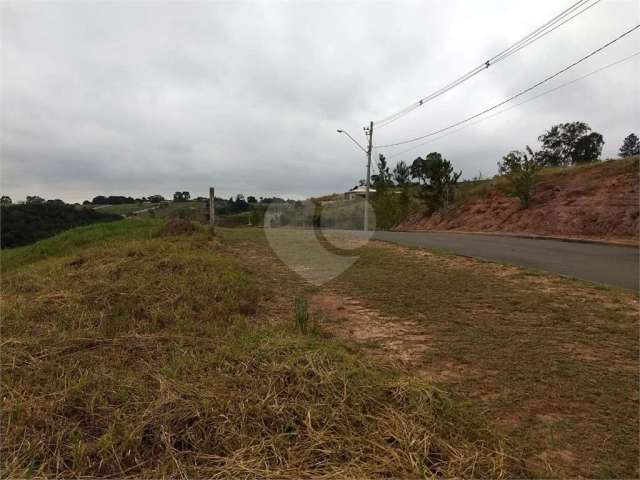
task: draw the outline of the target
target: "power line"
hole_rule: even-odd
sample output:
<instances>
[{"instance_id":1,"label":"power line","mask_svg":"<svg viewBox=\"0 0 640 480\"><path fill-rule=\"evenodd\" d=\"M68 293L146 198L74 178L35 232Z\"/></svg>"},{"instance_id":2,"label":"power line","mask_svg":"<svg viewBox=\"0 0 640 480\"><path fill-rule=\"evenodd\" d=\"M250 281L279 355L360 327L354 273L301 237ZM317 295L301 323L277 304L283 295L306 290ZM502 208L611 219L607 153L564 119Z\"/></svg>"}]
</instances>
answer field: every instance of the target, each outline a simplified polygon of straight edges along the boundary
<instances>
[{"instance_id":1,"label":"power line","mask_svg":"<svg viewBox=\"0 0 640 480\"><path fill-rule=\"evenodd\" d=\"M516 94L480 112L448 126L421 136L406 140L389 144L380 145L376 145L375 148L385 148L397 146L410 143L438 134L465 123L493 110L523 95L569 70L577 65L590 58L639 28L640 28L640 23L602 46L564 68Z\"/></svg>"},{"instance_id":2,"label":"power line","mask_svg":"<svg viewBox=\"0 0 640 480\"><path fill-rule=\"evenodd\" d=\"M565 20L561 23L553 26L553 24L563 19L577 9L585 5L590 0L581 0L559 14L555 17L514 44L501 52L495 55L485 62L470 71L466 74L427 96L412 104L398 112L376 123L378 129L386 126L409 113L415 109L440 96L481 72L485 70L490 66L504 59L546 35L573 18L600 2L600 0L597 0L592 4ZM544 31L546 28L554 26L550 30Z\"/></svg>"},{"instance_id":3,"label":"power line","mask_svg":"<svg viewBox=\"0 0 640 480\"><path fill-rule=\"evenodd\" d=\"M565 24L577 16L583 13L591 8L600 2L602 0L596 0L595 2L576 13L555 26L536 37L527 41L527 42L522 44L515 49L510 52L509 51L509 55L513 54L519 51L529 45L535 41L552 32L558 28ZM497 60L494 60L493 63L494 64L507 57L502 57Z\"/></svg>"},{"instance_id":4,"label":"power line","mask_svg":"<svg viewBox=\"0 0 640 480\"><path fill-rule=\"evenodd\" d=\"M568 86L601 72L607 69L618 65L640 55L640 51L599 68L584 75L545 91L516 104L499 111L493 114L463 126L460 128L444 134L434 139L429 140L399 152L387 156L387 158L393 158L430 143L432 143L448 136L452 135L472 126L495 117L517 107Z\"/></svg>"},{"instance_id":5,"label":"power line","mask_svg":"<svg viewBox=\"0 0 640 480\"><path fill-rule=\"evenodd\" d=\"M582 13L599 3L602 0L597 0L589 5L586 4L591 0L580 0L568 8L509 47L495 55L489 59L455 80L451 82L425 97L395 113L375 123L377 129L382 128L404 116L428 102L438 97L466 81L485 70L490 66L499 62L505 59L550 33ZM584 9L578 10L586 5Z\"/></svg>"}]
</instances>

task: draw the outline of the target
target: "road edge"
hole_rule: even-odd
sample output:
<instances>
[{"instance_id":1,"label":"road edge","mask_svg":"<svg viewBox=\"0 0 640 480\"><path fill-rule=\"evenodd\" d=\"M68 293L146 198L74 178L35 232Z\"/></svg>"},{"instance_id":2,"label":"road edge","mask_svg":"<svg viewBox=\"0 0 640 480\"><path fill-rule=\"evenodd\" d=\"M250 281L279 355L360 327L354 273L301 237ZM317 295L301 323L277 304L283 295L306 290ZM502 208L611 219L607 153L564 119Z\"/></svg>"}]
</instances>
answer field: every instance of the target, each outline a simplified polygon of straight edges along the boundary
<instances>
[{"instance_id":1,"label":"road edge","mask_svg":"<svg viewBox=\"0 0 640 480\"><path fill-rule=\"evenodd\" d=\"M595 244L612 246L616 246L634 248L640 248L640 240L636 243L632 240L627 241L617 240L594 239L543 235L522 233L498 232L474 231L446 230L395 230L387 230L391 232L408 233L423 233L446 234L475 235L521 238L539 240L552 240L573 243Z\"/></svg>"}]
</instances>

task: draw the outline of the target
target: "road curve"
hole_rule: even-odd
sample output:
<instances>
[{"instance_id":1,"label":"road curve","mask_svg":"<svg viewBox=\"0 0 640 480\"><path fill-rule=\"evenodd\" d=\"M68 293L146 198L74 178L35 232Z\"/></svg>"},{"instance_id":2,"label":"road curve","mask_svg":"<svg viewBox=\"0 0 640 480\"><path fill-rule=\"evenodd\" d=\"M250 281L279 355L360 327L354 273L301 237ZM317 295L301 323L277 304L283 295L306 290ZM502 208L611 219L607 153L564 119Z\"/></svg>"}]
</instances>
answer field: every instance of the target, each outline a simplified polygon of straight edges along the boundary
<instances>
[{"instance_id":1,"label":"road curve","mask_svg":"<svg viewBox=\"0 0 640 480\"><path fill-rule=\"evenodd\" d=\"M632 289L638 292L639 284L639 248L632 246L622 246L591 243L584 243L547 239L535 239L506 236L456 233L402 232L376 231L373 236L374 239L392 242L409 246L442 248L457 254L544 270L585 280ZM363 236L364 232L350 231L354 235Z\"/></svg>"}]
</instances>

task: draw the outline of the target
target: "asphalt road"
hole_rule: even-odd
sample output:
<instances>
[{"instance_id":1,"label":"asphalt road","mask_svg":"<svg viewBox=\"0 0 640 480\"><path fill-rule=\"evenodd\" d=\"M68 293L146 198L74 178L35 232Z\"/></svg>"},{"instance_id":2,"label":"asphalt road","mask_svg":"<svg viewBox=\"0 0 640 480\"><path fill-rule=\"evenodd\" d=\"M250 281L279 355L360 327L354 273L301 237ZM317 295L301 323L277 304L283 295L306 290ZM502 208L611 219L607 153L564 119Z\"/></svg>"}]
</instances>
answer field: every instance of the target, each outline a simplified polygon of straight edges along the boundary
<instances>
[{"instance_id":1,"label":"asphalt road","mask_svg":"<svg viewBox=\"0 0 640 480\"><path fill-rule=\"evenodd\" d=\"M375 233L373 238L409 246L442 248L457 254L544 270L585 280L628 288L638 291L639 285L639 248L591 243L583 243L544 239L534 239L503 236L451 233L407 232L392 232L380 231ZM364 232L351 232L360 236Z\"/></svg>"}]
</instances>

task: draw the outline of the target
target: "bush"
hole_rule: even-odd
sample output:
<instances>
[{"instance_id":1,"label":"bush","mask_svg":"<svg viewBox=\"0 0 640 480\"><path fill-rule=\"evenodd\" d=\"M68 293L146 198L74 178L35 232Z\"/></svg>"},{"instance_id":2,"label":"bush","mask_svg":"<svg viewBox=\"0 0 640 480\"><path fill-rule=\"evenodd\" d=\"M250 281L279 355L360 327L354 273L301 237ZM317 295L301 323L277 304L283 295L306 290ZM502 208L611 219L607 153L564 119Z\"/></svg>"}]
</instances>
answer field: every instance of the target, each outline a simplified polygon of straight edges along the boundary
<instances>
[{"instance_id":1,"label":"bush","mask_svg":"<svg viewBox=\"0 0 640 480\"><path fill-rule=\"evenodd\" d=\"M409 213L410 205L410 197L406 187L399 192L387 191L383 193L376 193L373 198L372 203L375 214L376 224L376 228L385 230L393 228L405 219Z\"/></svg>"},{"instance_id":2,"label":"bush","mask_svg":"<svg viewBox=\"0 0 640 480\"><path fill-rule=\"evenodd\" d=\"M538 172L540 166L533 151L527 145L527 150L528 154L518 151L513 151L504 156L502 162L498 162L499 173L506 176L508 180L505 190L510 195L517 197L520 201L523 207L528 207L531 198L533 194Z\"/></svg>"}]
</instances>

